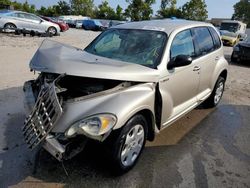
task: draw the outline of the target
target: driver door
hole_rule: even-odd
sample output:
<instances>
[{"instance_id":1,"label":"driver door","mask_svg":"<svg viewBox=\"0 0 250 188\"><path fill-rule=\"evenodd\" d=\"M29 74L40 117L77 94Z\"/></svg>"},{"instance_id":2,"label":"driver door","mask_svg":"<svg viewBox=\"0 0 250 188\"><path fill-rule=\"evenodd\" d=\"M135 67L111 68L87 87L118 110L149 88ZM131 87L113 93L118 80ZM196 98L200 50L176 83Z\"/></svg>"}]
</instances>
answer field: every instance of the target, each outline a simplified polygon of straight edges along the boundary
<instances>
[{"instance_id":1,"label":"driver door","mask_svg":"<svg viewBox=\"0 0 250 188\"><path fill-rule=\"evenodd\" d=\"M29 23L30 27L31 30L43 32L46 30L44 29L42 24L40 23L42 23L40 18L34 15L30 14L25 14L25 17Z\"/></svg>"},{"instance_id":2,"label":"driver door","mask_svg":"<svg viewBox=\"0 0 250 188\"><path fill-rule=\"evenodd\" d=\"M159 83L159 87L162 98L162 119L161 123L163 127L168 126L171 122L175 120L186 112L193 108L197 103L197 98L199 83L199 66L198 68L197 63L194 59L191 64L185 66L177 67L165 71L168 71L167 76L161 79ZM172 41L170 52L170 59L174 59L177 55L187 55L193 57L195 56L195 52L193 40L192 35L190 29L179 32Z\"/></svg>"}]
</instances>

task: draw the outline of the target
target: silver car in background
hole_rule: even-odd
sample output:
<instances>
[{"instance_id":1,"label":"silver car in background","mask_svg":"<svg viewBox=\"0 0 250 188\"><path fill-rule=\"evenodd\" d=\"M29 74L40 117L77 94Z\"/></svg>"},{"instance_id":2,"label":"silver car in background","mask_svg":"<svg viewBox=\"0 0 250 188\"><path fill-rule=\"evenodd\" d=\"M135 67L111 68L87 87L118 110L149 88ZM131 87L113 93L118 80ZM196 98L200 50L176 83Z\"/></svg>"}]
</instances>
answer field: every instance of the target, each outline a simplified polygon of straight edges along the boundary
<instances>
[{"instance_id":1,"label":"silver car in background","mask_svg":"<svg viewBox=\"0 0 250 188\"><path fill-rule=\"evenodd\" d=\"M6 29L24 29L30 31L35 31L43 33L47 32L53 34L53 35L57 35L60 31L60 27L56 24L49 22L33 14L28 13L19 11L7 11L9 12L1 13L0 16L0 30L1 28Z\"/></svg>"}]
</instances>

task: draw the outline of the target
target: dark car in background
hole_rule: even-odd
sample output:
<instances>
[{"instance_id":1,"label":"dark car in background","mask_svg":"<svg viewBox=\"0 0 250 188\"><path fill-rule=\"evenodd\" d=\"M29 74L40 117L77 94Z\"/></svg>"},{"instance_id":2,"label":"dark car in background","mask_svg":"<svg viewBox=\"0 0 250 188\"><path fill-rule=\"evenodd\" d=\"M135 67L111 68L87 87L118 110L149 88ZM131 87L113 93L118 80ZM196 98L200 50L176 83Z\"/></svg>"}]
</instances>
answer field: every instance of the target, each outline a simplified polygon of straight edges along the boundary
<instances>
[{"instance_id":1,"label":"dark car in background","mask_svg":"<svg viewBox=\"0 0 250 188\"><path fill-rule=\"evenodd\" d=\"M99 31L103 31L108 28L102 24L99 20L84 20L82 24L82 28L86 30Z\"/></svg>"},{"instance_id":2,"label":"dark car in background","mask_svg":"<svg viewBox=\"0 0 250 188\"><path fill-rule=\"evenodd\" d=\"M250 63L250 36L247 37L242 41L238 43L238 44L234 46L231 58L232 63L233 62L242 62L242 61Z\"/></svg>"},{"instance_id":3,"label":"dark car in background","mask_svg":"<svg viewBox=\"0 0 250 188\"><path fill-rule=\"evenodd\" d=\"M75 28L79 29L82 28L83 20L76 20L75 23Z\"/></svg>"},{"instance_id":4,"label":"dark car in background","mask_svg":"<svg viewBox=\"0 0 250 188\"><path fill-rule=\"evenodd\" d=\"M68 30L69 28L68 24L63 21L56 18L52 18L43 16L40 16L41 18L47 21L57 24L60 28L61 32Z\"/></svg>"},{"instance_id":5,"label":"dark car in background","mask_svg":"<svg viewBox=\"0 0 250 188\"><path fill-rule=\"evenodd\" d=\"M76 22L77 21L73 20L69 19L71 20L66 20L67 25L71 28L76 28Z\"/></svg>"},{"instance_id":6,"label":"dark car in background","mask_svg":"<svg viewBox=\"0 0 250 188\"><path fill-rule=\"evenodd\" d=\"M109 27L117 26L118 25L126 23L126 21L112 20L109 22Z\"/></svg>"}]
</instances>

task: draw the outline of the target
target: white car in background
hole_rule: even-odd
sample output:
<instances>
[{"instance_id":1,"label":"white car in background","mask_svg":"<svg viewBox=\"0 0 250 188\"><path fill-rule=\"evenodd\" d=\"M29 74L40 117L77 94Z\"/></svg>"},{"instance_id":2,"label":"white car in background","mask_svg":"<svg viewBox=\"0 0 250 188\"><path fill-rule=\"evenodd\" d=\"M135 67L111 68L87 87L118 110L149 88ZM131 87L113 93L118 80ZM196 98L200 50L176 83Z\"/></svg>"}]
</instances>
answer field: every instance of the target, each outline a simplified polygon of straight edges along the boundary
<instances>
[{"instance_id":1,"label":"white car in background","mask_svg":"<svg viewBox=\"0 0 250 188\"><path fill-rule=\"evenodd\" d=\"M33 14L28 13L19 11L8 11L6 12L0 13L0 28L7 29L25 29L29 31L35 31L44 33L45 32L51 33L53 35L57 35L60 31L60 27L56 24L49 22Z\"/></svg>"}]
</instances>

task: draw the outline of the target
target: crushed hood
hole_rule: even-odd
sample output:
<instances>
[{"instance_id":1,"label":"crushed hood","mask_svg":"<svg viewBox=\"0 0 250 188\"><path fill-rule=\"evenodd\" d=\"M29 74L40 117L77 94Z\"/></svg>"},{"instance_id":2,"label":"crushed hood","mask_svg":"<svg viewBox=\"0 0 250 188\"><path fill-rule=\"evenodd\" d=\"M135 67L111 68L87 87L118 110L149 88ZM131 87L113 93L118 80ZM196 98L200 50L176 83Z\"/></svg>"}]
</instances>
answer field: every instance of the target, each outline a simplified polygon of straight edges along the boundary
<instances>
[{"instance_id":1,"label":"crushed hood","mask_svg":"<svg viewBox=\"0 0 250 188\"><path fill-rule=\"evenodd\" d=\"M94 55L80 49L53 41L49 40L44 40L40 47L35 54L32 59L30 63L30 68L36 71L62 74L65 73L68 75L96 78L117 80L121 80L143 82L157 82L159 74L158 70L153 69L143 66L135 64L111 59Z\"/></svg>"}]
</instances>

